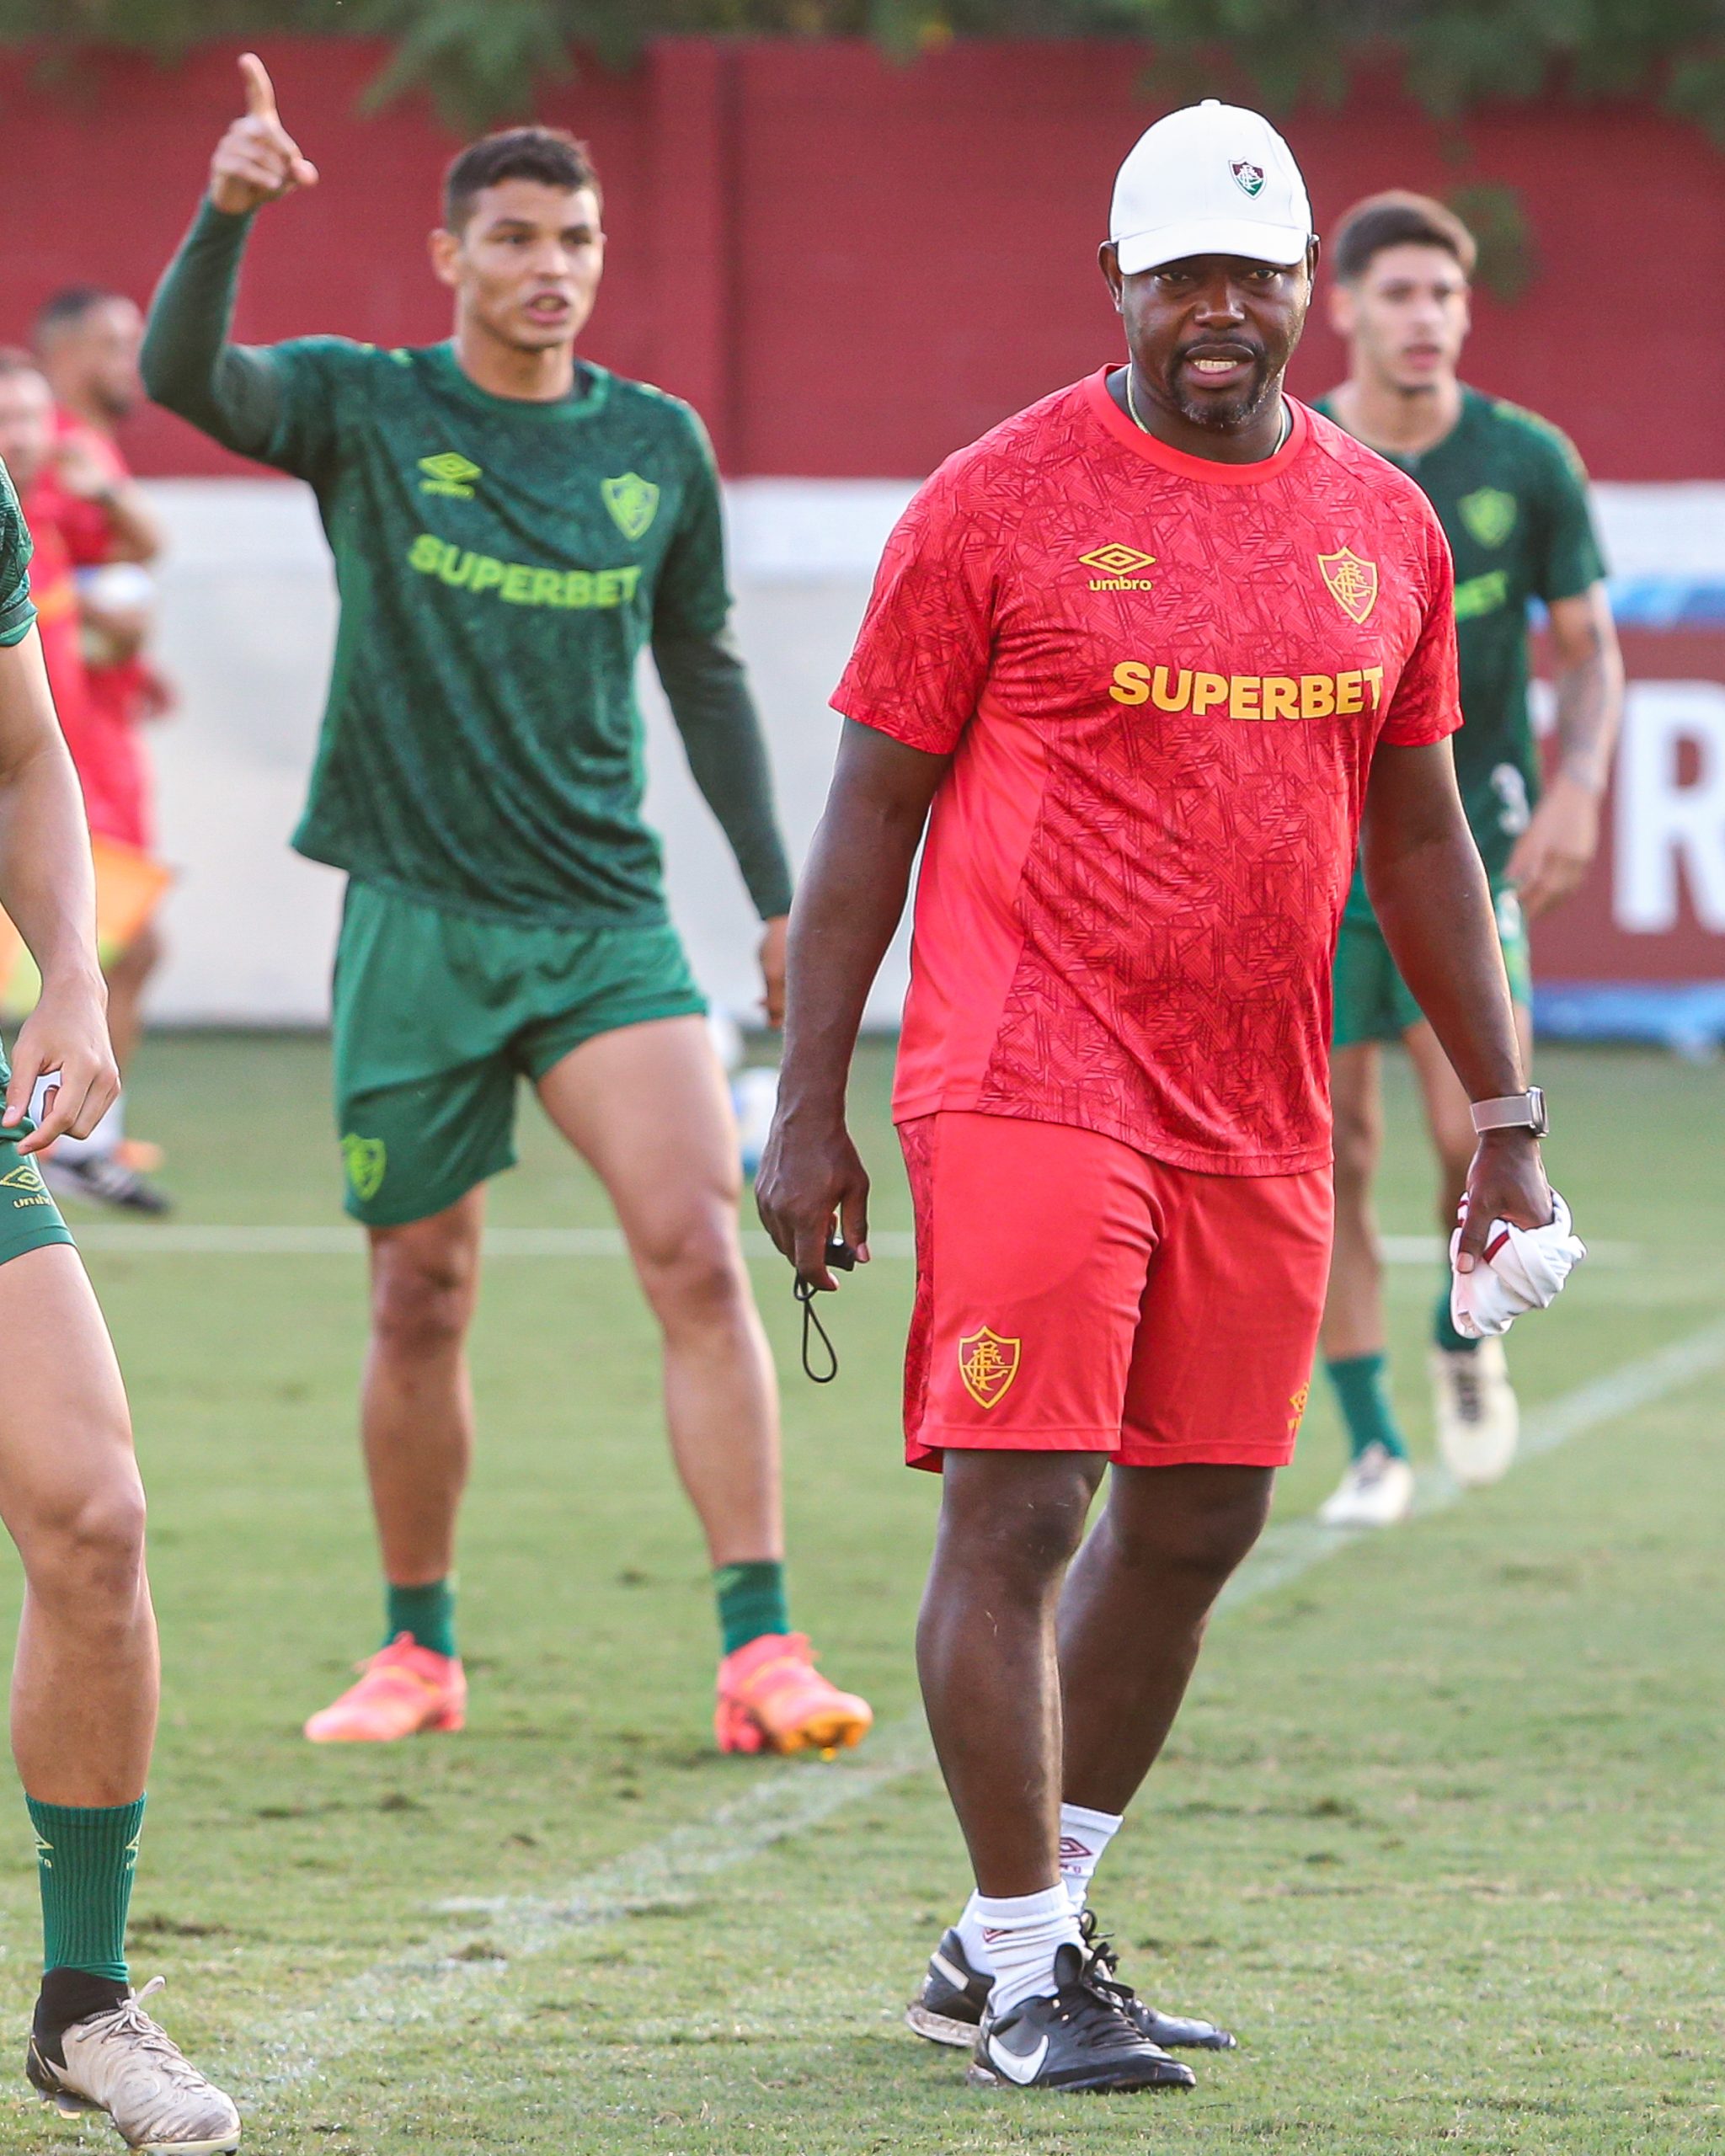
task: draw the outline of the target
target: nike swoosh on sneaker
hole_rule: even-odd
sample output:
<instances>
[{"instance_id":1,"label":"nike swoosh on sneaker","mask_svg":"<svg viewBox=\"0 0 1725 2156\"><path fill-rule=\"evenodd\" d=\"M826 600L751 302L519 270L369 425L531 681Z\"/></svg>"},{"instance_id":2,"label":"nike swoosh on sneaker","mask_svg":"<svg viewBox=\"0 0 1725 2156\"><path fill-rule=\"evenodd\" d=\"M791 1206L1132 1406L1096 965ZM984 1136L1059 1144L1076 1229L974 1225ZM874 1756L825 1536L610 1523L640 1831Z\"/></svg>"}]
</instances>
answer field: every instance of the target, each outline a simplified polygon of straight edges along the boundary
<instances>
[{"instance_id":1,"label":"nike swoosh on sneaker","mask_svg":"<svg viewBox=\"0 0 1725 2156\"><path fill-rule=\"evenodd\" d=\"M987 2047L991 2062L1017 2085L1028 2085L1039 2073L1049 2050L1049 2039L1045 2036L1040 2039L1033 2052L1022 2057L1003 2046L991 2034Z\"/></svg>"}]
</instances>

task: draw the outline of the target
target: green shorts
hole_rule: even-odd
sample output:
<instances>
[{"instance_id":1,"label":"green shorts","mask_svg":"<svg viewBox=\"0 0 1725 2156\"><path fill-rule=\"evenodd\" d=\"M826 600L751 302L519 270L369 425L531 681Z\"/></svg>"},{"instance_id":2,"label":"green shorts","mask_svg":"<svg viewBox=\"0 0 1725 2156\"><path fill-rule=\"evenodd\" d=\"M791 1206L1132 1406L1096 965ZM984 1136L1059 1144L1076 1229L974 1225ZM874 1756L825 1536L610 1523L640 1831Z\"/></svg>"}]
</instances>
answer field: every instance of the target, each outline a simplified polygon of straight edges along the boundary
<instances>
[{"instance_id":1,"label":"green shorts","mask_svg":"<svg viewBox=\"0 0 1725 2156\"><path fill-rule=\"evenodd\" d=\"M55 1244L72 1245L74 1240L42 1179L34 1156L20 1155L15 1138L0 1140L0 1265L31 1250ZM10 1073L3 1056L0 1056L0 1089L9 1080ZM17 1136L25 1135L33 1126L27 1123L17 1129Z\"/></svg>"},{"instance_id":2,"label":"green shorts","mask_svg":"<svg viewBox=\"0 0 1725 2156\"><path fill-rule=\"evenodd\" d=\"M1423 1016L1396 968L1380 927L1374 918L1359 919L1350 913L1343 918L1333 972L1333 1047L1339 1049L1366 1042L1399 1040ZM1532 991L1530 947L1518 894L1508 885L1497 885L1493 894L1498 927L1512 995L1517 1005L1530 1006Z\"/></svg>"},{"instance_id":3,"label":"green shorts","mask_svg":"<svg viewBox=\"0 0 1725 2156\"><path fill-rule=\"evenodd\" d=\"M666 922L576 930L478 921L356 881L349 885L338 947L333 990L334 1093L350 1214L370 1226L400 1225L445 1210L480 1182L515 1164L514 1124L519 1079L537 1081L568 1054L596 1035L644 1022L706 1011L675 930Z\"/></svg>"}]
</instances>

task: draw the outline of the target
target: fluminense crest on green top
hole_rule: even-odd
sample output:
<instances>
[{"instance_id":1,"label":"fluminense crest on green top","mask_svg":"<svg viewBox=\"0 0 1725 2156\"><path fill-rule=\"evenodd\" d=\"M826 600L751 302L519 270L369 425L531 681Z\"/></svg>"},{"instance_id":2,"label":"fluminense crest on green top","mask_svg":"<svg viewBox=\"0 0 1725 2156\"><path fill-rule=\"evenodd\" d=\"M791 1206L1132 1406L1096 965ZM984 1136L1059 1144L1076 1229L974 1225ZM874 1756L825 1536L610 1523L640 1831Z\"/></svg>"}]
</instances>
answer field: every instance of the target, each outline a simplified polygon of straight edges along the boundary
<instances>
[{"instance_id":1,"label":"fluminense crest on green top","mask_svg":"<svg viewBox=\"0 0 1725 2156\"><path fill-rule=\"evenodd\" d=\"M601 492L606 508L624 537L633 542L639 540L650 527L656 514L660 490L656 484L632 472L601 481Z\"/></svg>"},{"instance_id":2,"label":"fluminense crest on green top","mask_svg":"<svg viewBox=\"0 0 1725 2156\"><path fill-rule=\"evenodd\" d=\"M1502 545L1513 530L1519 509L1515 496L1500 488L1486 487L1461 499L1458 505L1463 521L1471 535L1481 544L1493 548Z\"/></svg>"}]
</instances>

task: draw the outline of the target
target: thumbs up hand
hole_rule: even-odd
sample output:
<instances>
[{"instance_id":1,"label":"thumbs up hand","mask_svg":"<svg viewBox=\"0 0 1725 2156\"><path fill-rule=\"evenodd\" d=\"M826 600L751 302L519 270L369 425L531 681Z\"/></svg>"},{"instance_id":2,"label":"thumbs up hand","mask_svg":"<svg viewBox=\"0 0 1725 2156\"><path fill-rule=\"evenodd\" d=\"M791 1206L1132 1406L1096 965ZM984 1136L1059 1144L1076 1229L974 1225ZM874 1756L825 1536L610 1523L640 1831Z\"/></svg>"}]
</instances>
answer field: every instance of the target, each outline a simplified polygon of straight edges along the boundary
<instances>
[{"instance_id":1,"label":"thumbs up hand","mask_svg":"<svg viewBox=\"0 0 1725 2156\"><path fill-rule=\"evenodd\" d=\"M294 189L317 184L318 173L280 124L270 78L258 56L246 53L238 61L244 85L246 112L226 131L212 157L209 195L214 207L228 214L243 215Z\"/></svg>"}]
</instances>

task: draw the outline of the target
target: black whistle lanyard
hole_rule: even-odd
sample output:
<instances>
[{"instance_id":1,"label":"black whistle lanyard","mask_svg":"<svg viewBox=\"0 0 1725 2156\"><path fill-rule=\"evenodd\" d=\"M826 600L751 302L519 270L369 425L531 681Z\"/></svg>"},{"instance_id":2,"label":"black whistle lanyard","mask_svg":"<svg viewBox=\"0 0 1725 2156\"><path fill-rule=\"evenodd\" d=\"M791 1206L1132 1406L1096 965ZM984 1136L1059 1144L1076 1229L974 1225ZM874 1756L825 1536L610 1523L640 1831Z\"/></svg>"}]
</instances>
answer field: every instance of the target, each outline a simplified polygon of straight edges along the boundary
<instances>
[{"instance_id":1,"label":"black whistle lanyard","mask_svg":"<svg viewBox=\"0 0 1725 2156\"><path fill-rule=\"evenodd\" d=\"M805 1375L816 1384L824 1385L832 1382L838 1374L838 1359L834 1344L814 1310L814 1299L818 1292L809 1282L798 1275L794 1283L793 1294L803 1311L801 1355ZM823 1371L815 1368L810 1358L814 1340L817 1337L829 1366Z\"/></svg>"},{"instance_id":2,"label":"black whistle lanyard","mask_svg":"<svg viewBox=\"0 0 1725 2156\"><path fill-rule=\"evenodd\" d=\"M793 1294L803 1311L801 1357L805 1375L815 1384L828 1385L836 1378L839 1367L836 1348L814 1309L814 1299L819 1291L800 1273L794 1279ZM856 1264L855 1253L841 1239L830 1239L824 1256L830 1269L852 1271ZM823 1371L817 1369L811 1358L814 1341L817 1338L829 1366Z\"/></svg>"}]
</instances>

